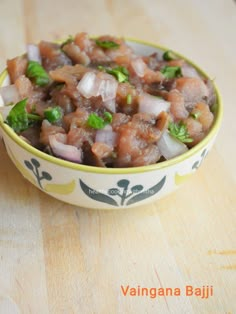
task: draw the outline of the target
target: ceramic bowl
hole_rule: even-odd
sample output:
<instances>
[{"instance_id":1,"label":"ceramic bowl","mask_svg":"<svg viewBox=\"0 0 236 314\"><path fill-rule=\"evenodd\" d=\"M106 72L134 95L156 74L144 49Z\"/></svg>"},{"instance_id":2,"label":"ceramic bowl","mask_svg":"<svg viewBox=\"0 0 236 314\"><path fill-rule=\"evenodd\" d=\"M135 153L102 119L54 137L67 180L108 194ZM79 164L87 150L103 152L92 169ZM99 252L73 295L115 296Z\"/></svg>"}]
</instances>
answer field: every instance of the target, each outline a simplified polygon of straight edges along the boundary
<instances>
[{"instance_id":1,"label":"ceramic bowl","mask_svg":"<svg viewBox=\"0 0 236 314\"><path fill-rule=\"evenodd\" d=\"M103 168L81 165L59 159L46 154L36 149L25 142L7 125L4 122L0 113L0 129L7 152L13 162L22 175L39 189L57 199L77 206L96 209L118 209L142 205L148 202L155 201L173 191L199 168L212 146L214 142L221 124L222 114L222 104L218 89L214 86L217 98L217 102L214 110L215 118L214 123L208 135L196 146L185 153L173 159L152 165L132 168L114 168L116 169ZM127 40L137 53L147 55L156 51L160 53L168 49L153 44L141 42L134 40ZM0 86L8 85L9 80L8 75L5 70L0 77ZM204 77L209 78L200 68L176 52L174 52L196 68Z\"/></svg>"}]
</instances>

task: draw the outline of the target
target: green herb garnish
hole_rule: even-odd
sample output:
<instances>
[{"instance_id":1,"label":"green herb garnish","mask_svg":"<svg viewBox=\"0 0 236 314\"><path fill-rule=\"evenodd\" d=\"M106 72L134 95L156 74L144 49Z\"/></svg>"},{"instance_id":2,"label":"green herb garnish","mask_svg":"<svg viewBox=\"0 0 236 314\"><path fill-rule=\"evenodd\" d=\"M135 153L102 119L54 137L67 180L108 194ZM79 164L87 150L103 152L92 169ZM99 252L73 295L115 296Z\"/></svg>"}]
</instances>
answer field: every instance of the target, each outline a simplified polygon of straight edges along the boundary
<instances>
[{"instance_id":1,"label":"green herb garnish","mask_svg":"<svg viewBox=\"0 0 236 314\"><path fill-rule=\"evenodd\" d=\"M91 113L88 118L87 123L89 127L96 129L103 129L106 125L111 123L112 121L112 114L108 112L105 112L104 114L104 118L103 118L99 116L95 113Z\"/></svg>"},{"instance_id":2,"label":"green herb garnish","mask_svg":"<svg viewBox=\"0 0 236 314\"><path fill-rule=\"evenodd\" d=\"M218 109L218 103L215 103L210 106L210 110L213 114L217 114L216 113Z\"/></svg>"},{"instance_id":3,"label":"green herb garnish","mask_svg":"<svg viewBox=\"0 0 236 314\"><path fill-rule=\"evenodd\" d=\"M122 66L119 66L111 69L103 66L98 66L98 69L114 76L120 84L121 83L128 82L129 77L129 73L128 69Z\"/></svg>"},{"instance_id":4,"label":"green herb garnish","mask_svg":"<svg viewBox=\"0 0 236 314\"><path fill-rule=\"evenodd\" d=\"M57 85L56 83L55 89L57 90L61 90L65 85L65 83L58 83Z\"/></svg>"},{"instance_id":5,"label":"green herb garnish","mask_svg":"<svg viewBox=\"0 0 236 314\"><path fill-rule=\"evenodd\" d=\"M165 66L162 70L161 68L161 73L163 74L166 79L171 79L173 78L182 76L181 68L177 66Z\"/></svg>"},{"instance_id":6,"label":"green herb garnish","mask_svg":"<svg viewBox=\"0 0 236 314\"><path fill-rule=\"evenodd\" d=\"M105 40L103 41L99 40L95 40L96 45L104 49L111 49L118 48L120 45L113 41Z\"/></svg>"},{"instance_id":7,"label":"green herb garnish","mask_svg":"<svg viewBox=\"0 0 236 314\"><path fill-rule=\"evenodd\" d=\"M6 119L6 123L17 133L19 133L29 128L29 126L33 124L35 122L42 120L42 118L38 115L30 113L27 113L26 109L27 99L27 98L23 100L15 104L15 105L11 110L8 115Z\"/></svg>"},{"instance_id":8,"label":"green herb garnish","mask_svg":"<svg viewBox=\"0 0 236 314\"><path fill-rule=\"evenodd\" d=\"M163 60L168 61L176 60L177 58L177 57L172 51L168 50L169 51L165 51L163 55Z\"/></svg>"},{"instance_id":9,"label":"green herb garnish","mask_svg":"<svg viewBox=\"0 0 236 314\"><path fill-rule=\"evenodd\" d=\"M72 43L74 41L74 37L71 35L69 35L67 39L61 44L61 48L62 48L67 44Z\"/></svg>"},{"instance_id":10,"label":"green herb garnish","mask_svg":"<svg viewBox=\"0 0 236 314\"><path fill-rule=\"evenodd\" d=\"M60 107L56 106L57 107L50 107L45 110L44 113L45 118L51 123L53 123L59 121L62 117L62 111Z\"/></svg>"},{"instance_id":11,"label":"green herb garnish","mask_svg":"<svg viewBox=\"0 0 236 314\"><path fill-rule=\"evenodd\" d=\"M185 124L181 121L178 123L170 122L168 127L170 135L180 141L184 143L188 143L193 142L193 139L189 136L186 124Z\"/></svg>"},{"instance_id":12,"label":"green herb garnish","mask_svg":"<svg viewBox=\"0 0 236 314\"><path fill-rule=\"evenodd\" d=\"M98 68L98 70L105 72L106 72L106 70L107 68L101 65L100 65L96 68Z\"/></svg>"},{"instance_id":13,"label":"green herb garnish","mask_svg":"<svg viewBox=\"0 0 236 314\"><path fill-rule=\"evenodd\" d=\"M31 113L34 114L36 113L36 104L33 104L31 107Z\"/></svg>"},{"instance_id":14,"label":"green herb garnish","mask_svg":"<svg viewBox=\"0 0 236 314\"><path fill-rule=\"evenodd\" d=\"M190 114L191 117L196 120L201 116L201 112L200 111L196 111L196 112Z\"/></svg>"},{"instance_id":15,"label":"green herb garnish","mask_svg":"<svg viewBox=\"0 0 236 314\"><path fill-rule=\"evenodd\" d=\"M129 94L128 93L126 101L129 106L132 102L132 96L133 95Z\"/></svg>"},{"instance_id":16,"label":"green herb garnish","mask_svg":"<svg viewBox=\"0 0 236 314\"><path fill-rule=\"evenodd\" d=\"M111 113L109 112L104 112L104 120L106 124L110 124L112 122L112 118L113 118Z\"/></svg>"},{"instance_id":17,"label":"green herb garnish","mask_svg":"<svg viewBox=\"0 0 236 314\"><path fill-rule=\"evenodd\" d=\"M49 82L49 77L46 71L45 70L38 62L34 61L30 61L29 60L28 65L26 72L27 77L31 79L35 82L36 85L40 86L44 86L48 84Z\"/></svg>"}]
</instances>

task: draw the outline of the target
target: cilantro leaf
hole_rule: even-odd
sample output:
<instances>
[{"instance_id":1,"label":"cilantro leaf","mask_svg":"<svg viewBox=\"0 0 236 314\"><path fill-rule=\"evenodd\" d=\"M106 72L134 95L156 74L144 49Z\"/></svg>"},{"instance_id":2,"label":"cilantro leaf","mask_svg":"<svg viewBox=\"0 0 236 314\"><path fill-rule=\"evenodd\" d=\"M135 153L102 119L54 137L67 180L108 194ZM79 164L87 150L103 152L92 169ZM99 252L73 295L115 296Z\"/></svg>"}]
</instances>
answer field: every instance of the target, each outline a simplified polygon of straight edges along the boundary
<instances>
[{"instance_id":1,"label":"cilantro leaf","mask_svg":"<svg viewBox=\"0 0 236 314\"><path fill-rule=\"evenodd\" d=\"M104 128L104 120L95 113L91 113L88 118L87 122L89 126L95 129L100 129Z\"/></svg>"},{"instance_id":2,"label":"cilantro leaf","mask_svg":"<svg viewBox=\"0 0 236 314\"><path fill-rule=\"evenodd\" d=\"M27 77L31 79L35 82L36 85L40 86L44 86L48 84L49 82L49 77L46 71L45 70L38 62L34 61L29 61L26 73Z\"/></svg>"},{"instance_id":3,"label":"cilantro leaf","mask_svg":"<svg viewBox=\"0 0 236 314\"><path fill-rule=\"evenodd\" d=\"M120 45L113 41L105 40L103 41L99 40L95 40L96 45L104 49L118 48Z\"/></svg>"},{"instance_id":4,"label":"cilantro leaf","mask_svg":"<svg viewBox=\"0 0 236 314\"><path fill-rule=\"evenodd\" d=\"M24 99L16 104L11 110L8 115L6 119L6 123L17 133L22 131L28 128L28 121L26 109L25 110L26 106L27 99Z\"/></svg>"},{"instance_id":5,"label":"cilantro leaf","mask_svg":"<svg viewBox=\"0 0 236 314\"><path fill-rule=\"evenodd\" d=\"M186 124L185 124L181 121L178 123L170 122L168 128L170 135L180 141L184 143L188 143L193 142L193 140L189 135Z\"/></svg>"},{"instance_id":6,"label":"cilantro leaf","mask_svg":"<svg viewBox=\"0 0 236 314\"><path fill-rule=\"evenodd\" d=\"M26 111L27 98L23 100L15 104L15 105L11 110L8 115L6 119L6 123L17 133L19 133L25 130L32 124L42 119L41 117L35 114L31 114Z\"/></svg>"},{"instance_id":7,"label":"cilantro leaf","mask_svg":"<svg viewBox=\"0 0 236 314\"><path fill-rule=\"evenodd\" d=\"M163 56L163 60L167 61L176 60L177 58L177 57L172 51L168 50L164 52Z\"/></svg>"},{"instance_id":8,"label":"cilantro leaf","mask_svg":"<svg viewBox=\"0 0 236 314\"><path fill-rule=\"evenodd\" d=\"M104 112L104 120L106 124L110 124L112 122L112 118L113 118L111 113L109 112Z\"/></svg>"},{"instance_id":9,"label":"cilantro leaf","mask_svg":"<svg viewBox=\"0 0 236 314\"><path fill-rule=\"evenodd\" d=\"M45 110L44 113L45 118L51 123L52 123L56 122L62 118L62 111L60 107L58 106L54 107L50 107Z\"/></svg>"},{"instance_id":10,"label":"cilantro leaf","mask_svg":"<svg viewBox=\"0 0 236 314\"><path fill-rule=\"evenodd\" d=\"M112 122L112 117L111 113L107 112L105 112L104 115L104 119L96 114L97 113L91 113L88 118L87 123L89 127L96 129L102 129L108 124Z\"/></svg>"},{"instance_id":11,"label":"cilantro leaf","mask_svg":"<svg viewBox=\"0 0 236 314\"><path fill-rule=\"evenodd\" d=\"M129 106L132 102L132 95L130 94L128 94L126 100L126 101Z\"/></svg>"},{"instance_id":12,"label":"cilantro leaf","mask_svg":"<svg viewBox=\"0 0 236 314\"><path fill-rule=\"evenodd\" d=\"M199 111L194 111L196 112L192 112L190 115L193 119L197 120L201 115L201 112Z\"/></svg>"},{"instance_id":13,"label":"cilantro leaf","mask_svg":"<svg viewBox=\"0 0 236 314\"><path fill-rule=\"evenodd\" d=\"M171 79L173 78L182 76L181 68L177 66L165 66L162 70L161 68L161 73L163 74L166 79Z\"/></svg>"},{"instance_id":14,"label":"cilantro leaf","mask_svg":"<svg viewBox=\"0 0 236 314\"><path fill-rule=\"evenodd\" d=\"M114 68L110 69L103 66L98 66L98 69L103 71L114 76L117 80L119 83L128 82L129 77L129 73L128 69L122 66L118 66Z\"/></svg>"},{"instance_id":15,"label":"cilantro leaf","mask_svg":"<svg viewBox=\"0 0 236 314\"><path fill-rule=\"evenodd\" d=\"M98 64L98 68L97 66L98 70L105 72L106 72L107 68L105 66L99 65Z\"/></svg>"},{"instance_id":16,"label":"cilantro leaf","mask_svg":"<svg viewBox=\"0 0 236 314\"><path fill-rule=\"evenodd\" d=\"M67 44L71 43L75 40L74 39L72 35L69 35L67 39L63 42L62 41L61 48L62 48Z\"/></svg>"}]
</instances>

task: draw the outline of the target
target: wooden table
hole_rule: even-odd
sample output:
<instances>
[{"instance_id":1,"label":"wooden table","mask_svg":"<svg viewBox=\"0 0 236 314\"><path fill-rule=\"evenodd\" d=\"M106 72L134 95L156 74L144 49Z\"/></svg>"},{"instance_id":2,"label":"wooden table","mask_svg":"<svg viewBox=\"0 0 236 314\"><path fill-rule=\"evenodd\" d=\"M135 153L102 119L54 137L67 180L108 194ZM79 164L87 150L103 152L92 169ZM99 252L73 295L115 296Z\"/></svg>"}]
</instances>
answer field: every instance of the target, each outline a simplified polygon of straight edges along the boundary
<instances>
[{"instance_id":1,"label":"wooden table","mask_svg":"<svg viewBox=\"0 0 236 314\"><path fill-rule=\"evenodd\" d=\"M236 46L235 34L236 26L236 3L229 0L180 0L176 1L156 0L103 0L23 0L0 0L0 65L3 70L6 59L24 52L26 42L35 42L42 38L50 40L80 31L87 31L92 34L107 34L124 35L158 43L180 51L200 65L215 78L223 96L225 111L223 125L216 144L199 171L178 191L158 202L141 208L117 211L96 211L70 206L47 196L28 183L15 169L1 144L0 151L0 314L27 313L40 314L54 313L99 314L144 314L165 314L169 313L184 314L236 314L236 243L235 222L236 192L235 186L236 172L235 125L236 109L236 64L235 60ZM180 288L181 296L131 296L121 291L128 286L139 288ZM195 296L184 296L185 285L197 287L213 286L213 296L206 299Z\"/></svg>"}]
</instances>

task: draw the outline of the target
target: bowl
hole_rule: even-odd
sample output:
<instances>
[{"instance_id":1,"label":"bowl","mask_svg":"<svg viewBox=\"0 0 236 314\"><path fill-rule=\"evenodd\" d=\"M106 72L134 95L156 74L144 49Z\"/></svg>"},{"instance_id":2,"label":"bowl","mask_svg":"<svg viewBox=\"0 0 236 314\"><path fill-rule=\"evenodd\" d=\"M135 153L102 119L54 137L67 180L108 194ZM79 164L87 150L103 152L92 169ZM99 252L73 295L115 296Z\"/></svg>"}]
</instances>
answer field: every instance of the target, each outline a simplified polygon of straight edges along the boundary
<instances>
[{"instance_id":1,"label":"bowl","mask_svg":"<svg viewBox=\"0 0 236 314\"><path fill-rule=\"evenodd\" d=\"M40 151L31 146L21 139L8 125L4 123L3 118L0 113L0 130L8 154L16 167L25 178L42 191L55 198L64 202L82 207L96 209L119 209L143 205L148 202L152 202L157 200L173 191L194 173L195 173L200 166L210 150L215 140L221 124L222 116L222 103L220 95L217 88L213 82L217 99L214 111L215 119L210 131L206 137L199 143L185 153L170 160L147 166L128 168L102 168L77 164L54 157ZM138 54L148 55L154 52L163 52L167 49L154 44L133 40L126 40ZM9 84L8 72L5 70L0 77L0 87ZM184 59L190 64L194 66L206 79L210 77L196 65L175 51L175 54Z\"/></svg>"}]
</instances>

